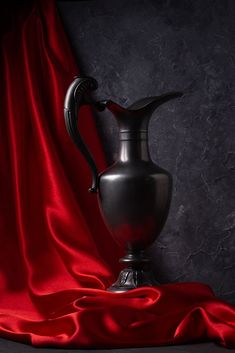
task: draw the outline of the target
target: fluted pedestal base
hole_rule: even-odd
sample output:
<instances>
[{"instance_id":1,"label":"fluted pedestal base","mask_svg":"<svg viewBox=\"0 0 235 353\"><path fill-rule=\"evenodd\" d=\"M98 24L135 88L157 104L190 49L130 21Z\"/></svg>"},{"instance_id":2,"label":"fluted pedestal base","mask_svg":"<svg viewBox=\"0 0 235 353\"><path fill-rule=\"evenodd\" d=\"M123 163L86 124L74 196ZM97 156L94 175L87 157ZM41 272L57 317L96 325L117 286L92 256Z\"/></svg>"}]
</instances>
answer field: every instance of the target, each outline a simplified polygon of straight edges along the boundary
<instances>
[{"instance_id":1,"label":"fluted pedestal base","mask_svg":"<svg viewBox=\"0 0 235 353\"><path fill-rule=\"evenodd\" d=\"M153 274L150 268L150 258L146 257L143 251L136 253L130 252L124 257L120 259L120 262L127 264L128 266L121 271L117 280L113 285L108 288L108 291L115 292L123 292L140 287L147 286L154 286L159 284L155 279Z\"/></svg>"}]
</instances>

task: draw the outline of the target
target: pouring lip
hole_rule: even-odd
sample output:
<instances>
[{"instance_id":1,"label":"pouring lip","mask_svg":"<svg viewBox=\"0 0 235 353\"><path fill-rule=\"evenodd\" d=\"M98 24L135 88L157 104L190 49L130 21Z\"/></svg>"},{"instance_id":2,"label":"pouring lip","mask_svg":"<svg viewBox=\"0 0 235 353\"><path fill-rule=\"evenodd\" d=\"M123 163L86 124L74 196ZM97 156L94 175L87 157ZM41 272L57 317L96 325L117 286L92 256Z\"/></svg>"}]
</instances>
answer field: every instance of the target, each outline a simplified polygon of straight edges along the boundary
<instances>
[{"instance_id":1,"label":"pouring lip","mask_svg":"<svg viewBox=\"0 0 235 353\"><path fill-rule=\"evenodd\" d=\"M173 98L178 98L183 96L183 94L184 93L175 91L176 92L169 92L159 96L151 96L142 98L130 105L127 109L131 111L136 111L144 109L148 106L154 103L159 103L159 105L160 105L168 100L175 99ZM135 108L135 109L132 108L136 107Z\"/></svg>"},{"instance_id":2,"label":"pouring lip","mask_svg":"<svg viewBox=\"0 0 235 353\"><path fill-rule=\"evenodd\" d=\"M124 107L117 103L111 100L102 100L96 103L100 104L99 105L103 107L104 110L106 108L115 111L119 111L134 112L139 110L139 108L137 109L130 109L130 108L132 105L128 107ZM141 108L143 108L142 106Z\"/></svg>"},{"instance_id":3,"label":"pouring lip","mask_svg":"<svg viewBox=\"0 0 235 353\"><path fill-rule=\"evenodd\" d=\"M97 103L102 109L103 110L106 108L114 112L137 112L141 110L146 108L149 105L159 102L159 106L160 105L166 100L174 99L175 98L179 98L183 96L183 92L169 92L160 96L152 96L143 98L137 101L130 105L126 108L115 102L111 100L102 100L97 102Z\"/></svg>"}]
</instances>

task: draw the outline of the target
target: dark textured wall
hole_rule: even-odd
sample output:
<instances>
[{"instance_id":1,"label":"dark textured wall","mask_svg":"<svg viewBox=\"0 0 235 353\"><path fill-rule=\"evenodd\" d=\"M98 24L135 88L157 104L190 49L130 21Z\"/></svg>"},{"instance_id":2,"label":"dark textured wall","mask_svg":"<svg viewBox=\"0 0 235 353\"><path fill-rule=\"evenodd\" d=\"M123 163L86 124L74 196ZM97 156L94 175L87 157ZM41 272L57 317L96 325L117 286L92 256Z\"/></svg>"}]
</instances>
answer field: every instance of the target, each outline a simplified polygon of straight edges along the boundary
<instances>
[{"instance_id":1,"label":"dark textured wall","mask_svg":"<svg viewBox=\"0 0 235 353\"><path fill-rule=\"evenodd\" d=\"M150 148L152 160L172 173L174 182L173 198L168 221L161 235L151 250L158 279L163 282L180 281L202 281L212 286L217 295L235 303L235 144L235 123L234 119L235 103L235 1L221 0L163 0L130 0L108 1L58 2L60 12L80 66L85 74L95 77L99 83L98 98L110 98L126 106L141 97L161 94L170 90L179 90L185 93L180 101L169 102L155 113L150 124ZM110 162L115 158L118 147L116 124L110 114L103 113L97 117L97 122Z\"/></svg>"}]
</instances>

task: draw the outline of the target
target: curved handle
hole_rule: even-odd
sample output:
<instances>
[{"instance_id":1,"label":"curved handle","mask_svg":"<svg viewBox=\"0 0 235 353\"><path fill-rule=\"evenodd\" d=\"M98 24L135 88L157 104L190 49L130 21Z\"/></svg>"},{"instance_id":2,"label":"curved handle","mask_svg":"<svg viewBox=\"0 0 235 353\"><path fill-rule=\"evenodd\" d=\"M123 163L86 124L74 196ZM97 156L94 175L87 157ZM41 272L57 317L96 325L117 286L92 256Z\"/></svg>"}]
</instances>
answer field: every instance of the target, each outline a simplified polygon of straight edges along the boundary
<instances>
[{"instance_id":1,"label":"curved handle","mask_svg":"<svg viewBox=\"0 0 235 353\"><path fill-rule=\"evenodd\" d=\"M89 94L90 91L97 89L98 85L96 80L92 78L87 77L83 78L77 76L69 87L66 94L64 105L64 112L65 124L68 132L70 136L74 143L83 155L88 163L90 167L92 174L92 185L89 189L89 191L95 193L98 189L98 171L96 165L92 156L88 148L84 142L79 132L77 125L78 111L81 105L86 104L91 104L95 105L98 110L103 110L102 106L98 103L93 101Z\"/></svg>"}]
</instances>

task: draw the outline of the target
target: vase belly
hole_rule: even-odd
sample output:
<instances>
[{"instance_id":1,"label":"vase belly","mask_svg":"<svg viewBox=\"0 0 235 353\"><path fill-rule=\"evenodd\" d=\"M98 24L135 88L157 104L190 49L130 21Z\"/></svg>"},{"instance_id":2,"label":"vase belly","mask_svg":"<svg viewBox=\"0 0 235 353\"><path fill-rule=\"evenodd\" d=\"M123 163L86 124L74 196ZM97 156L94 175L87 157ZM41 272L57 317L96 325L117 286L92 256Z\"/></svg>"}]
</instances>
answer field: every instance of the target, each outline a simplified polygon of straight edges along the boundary
<instances>
[{"instance_id":1,"label":"vase belly","mask_svg":"<svg viewBox=\"0 0 235 353\"><path fill-rule=\"evenodd\" d=\"M170 203L172 183L171 177L168 173L151 162L139 161L126 163L118 162L100 175L99 190L99 205L106 225L120 245L125 245L130 250L136 250L145 248L152 244L161 231L167 217Z\"/></svg>"}]
</instances>

